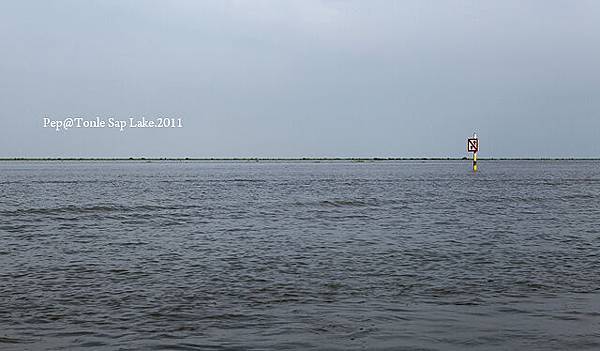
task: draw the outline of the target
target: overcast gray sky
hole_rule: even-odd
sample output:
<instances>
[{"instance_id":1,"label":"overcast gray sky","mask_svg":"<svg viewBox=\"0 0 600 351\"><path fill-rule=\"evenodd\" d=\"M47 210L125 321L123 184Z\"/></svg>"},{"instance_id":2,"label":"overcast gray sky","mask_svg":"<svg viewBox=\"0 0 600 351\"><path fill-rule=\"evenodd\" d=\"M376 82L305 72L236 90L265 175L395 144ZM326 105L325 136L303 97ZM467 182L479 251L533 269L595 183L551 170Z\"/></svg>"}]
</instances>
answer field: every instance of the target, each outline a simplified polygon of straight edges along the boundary
<instances>
[{"instance_id":1,"label":"overcast gray sky","mask_svg":"<svg viewBox=\"0 0 600 351\"><path fill-rule=\"evenodd\" d=\"M224 157L383 156L465 156L466 139L475 129L481 137L481 156L563 156L600 157L600 1L341 1L257 1L28 1L0 1L0 157L71 156L109 157L138 156ZM76 116L121 118L165 115L183 119L184 128L163 130L73 130L58 133L41 127L45 115L56 119Z\"/></svg>"}]
</instances>

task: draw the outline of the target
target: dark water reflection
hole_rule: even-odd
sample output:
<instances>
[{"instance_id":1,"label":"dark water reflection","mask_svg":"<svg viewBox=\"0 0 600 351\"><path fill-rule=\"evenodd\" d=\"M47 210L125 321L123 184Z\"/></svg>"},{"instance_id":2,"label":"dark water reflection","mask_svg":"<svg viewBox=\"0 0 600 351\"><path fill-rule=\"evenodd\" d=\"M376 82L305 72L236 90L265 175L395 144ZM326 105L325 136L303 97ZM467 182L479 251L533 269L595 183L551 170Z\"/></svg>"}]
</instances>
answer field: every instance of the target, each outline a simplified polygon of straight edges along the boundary
<instances>
[{"instance_id":1,"label":"dark water reflection","mask_svg":"<svg viewBox=\"0 0 600 351\"><path fill-rule=\"evenodd\" d=\"M71 349L76 348L161 350L182 349L291 349L544 350L600 350L600 163L555 161L482 162L481 172L474 176L465 162L309 163L234 163L0 162L0 349L15 350Z\"/></svg>"}]
</instances>

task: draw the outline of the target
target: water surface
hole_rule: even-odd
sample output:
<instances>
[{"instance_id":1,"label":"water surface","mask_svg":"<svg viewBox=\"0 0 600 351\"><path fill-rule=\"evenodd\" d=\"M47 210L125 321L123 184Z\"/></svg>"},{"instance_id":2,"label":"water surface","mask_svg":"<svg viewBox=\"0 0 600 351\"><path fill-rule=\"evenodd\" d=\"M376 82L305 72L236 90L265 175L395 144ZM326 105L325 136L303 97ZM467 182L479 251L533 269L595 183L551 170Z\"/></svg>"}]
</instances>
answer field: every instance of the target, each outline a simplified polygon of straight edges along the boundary
<instances>
[{"instance_id":1,"label":"water surface","mask_svg":"<svg viewBox=\"0 0 600 351\"><path fill-rule=\"evenodd\" d=\"M274 349L405 350L537 350L600 350L600 163L596 161L480 161L481 172L473 174L467 161L338 163L128 162L0 162L0 350L99 349L178 350Z\"/></svg>"}]
</instances>

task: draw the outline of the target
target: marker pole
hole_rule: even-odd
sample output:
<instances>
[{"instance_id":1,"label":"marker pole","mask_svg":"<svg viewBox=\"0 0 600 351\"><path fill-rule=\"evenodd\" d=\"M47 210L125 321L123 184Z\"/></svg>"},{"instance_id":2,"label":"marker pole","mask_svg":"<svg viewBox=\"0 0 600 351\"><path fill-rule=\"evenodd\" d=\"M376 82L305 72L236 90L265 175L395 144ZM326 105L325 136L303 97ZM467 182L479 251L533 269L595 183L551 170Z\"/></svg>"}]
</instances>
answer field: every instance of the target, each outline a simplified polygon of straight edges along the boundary
<instances>
[{"instance_id":1,"label":"marker pole","mask_svg":"<svg viewBox=\"0 0 600 351\"><path fill-rule=\"evenodd\" d=\"M477 164L477 151L475 151L473 155L473 171L476 172L477 172L478 167Z\"/></svg>"}]
</instances>

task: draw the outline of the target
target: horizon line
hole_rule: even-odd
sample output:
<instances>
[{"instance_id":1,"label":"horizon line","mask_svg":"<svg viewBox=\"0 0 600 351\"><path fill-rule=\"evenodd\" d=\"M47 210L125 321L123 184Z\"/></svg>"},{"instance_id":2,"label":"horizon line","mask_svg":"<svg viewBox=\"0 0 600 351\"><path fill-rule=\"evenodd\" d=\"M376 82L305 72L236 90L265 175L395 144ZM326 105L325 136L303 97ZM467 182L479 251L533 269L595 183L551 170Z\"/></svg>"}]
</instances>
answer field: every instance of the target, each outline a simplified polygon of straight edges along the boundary
<instances>
[{"instance_id":1,"label":"horizon line","mask_svg":"<svg viewBox=\"0 0 600 351\"><path fill-rule=\"evenodd\" d=\"M463 157L0 157L0 161L206 161L245 161L249 162L272 161L369 161L373 162L380 161L456 161L471 160L472 157ZM542 161L600 161L600 157L480 157L479 160L488 161L533 161L537 160Z\"/></svg>"}]
</instances>

